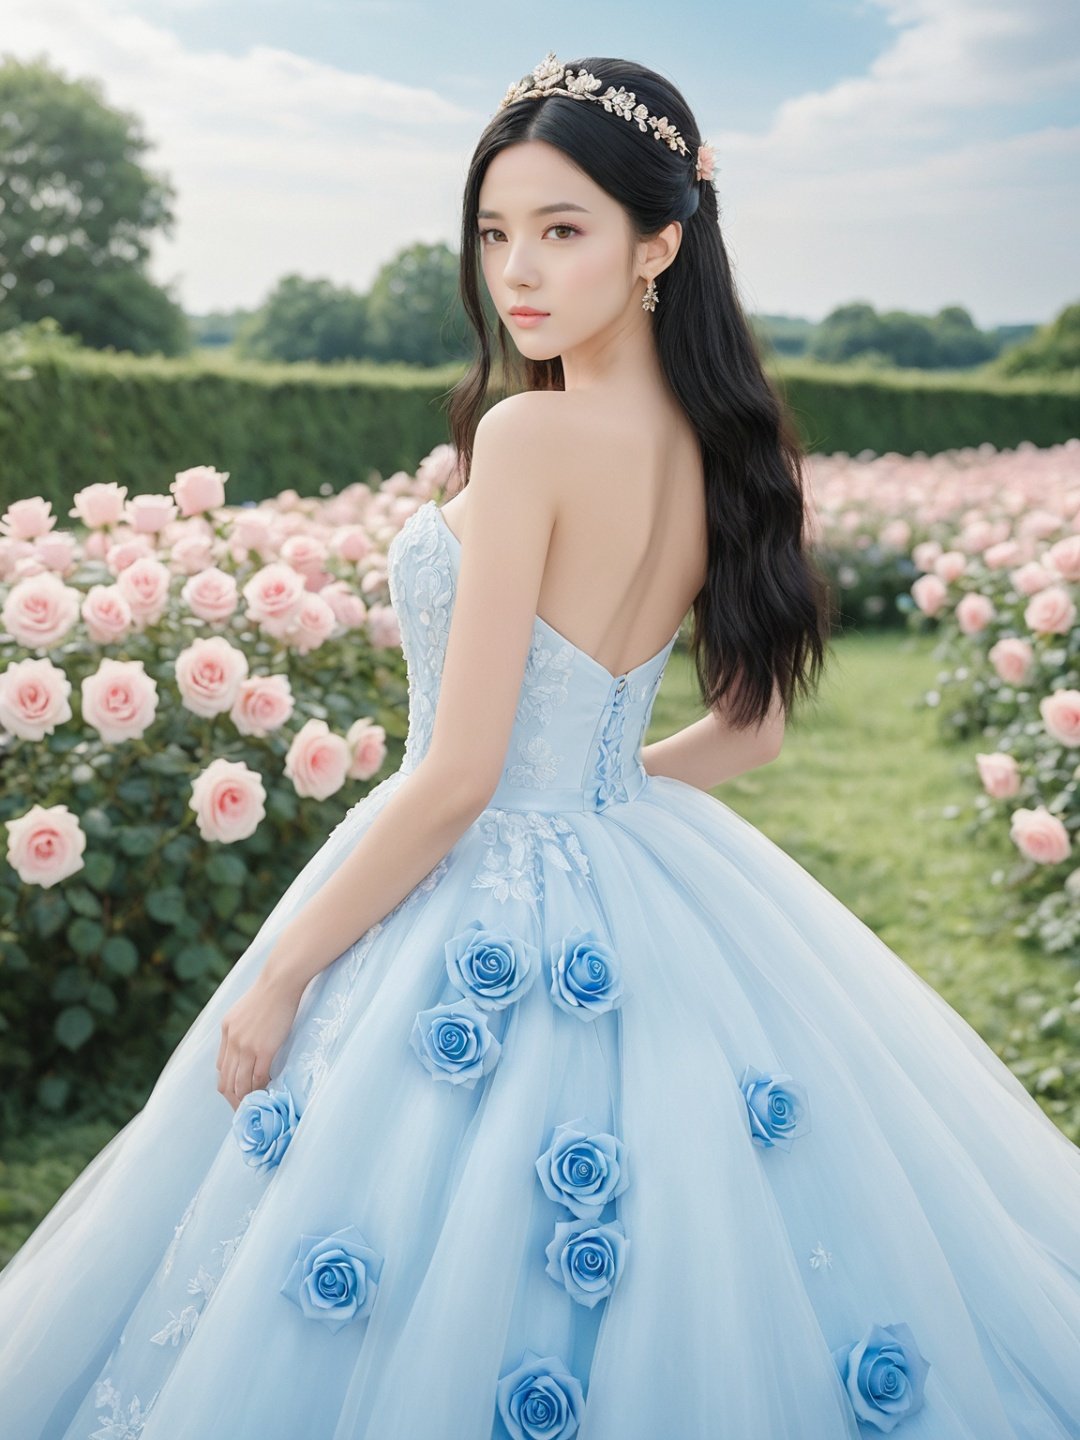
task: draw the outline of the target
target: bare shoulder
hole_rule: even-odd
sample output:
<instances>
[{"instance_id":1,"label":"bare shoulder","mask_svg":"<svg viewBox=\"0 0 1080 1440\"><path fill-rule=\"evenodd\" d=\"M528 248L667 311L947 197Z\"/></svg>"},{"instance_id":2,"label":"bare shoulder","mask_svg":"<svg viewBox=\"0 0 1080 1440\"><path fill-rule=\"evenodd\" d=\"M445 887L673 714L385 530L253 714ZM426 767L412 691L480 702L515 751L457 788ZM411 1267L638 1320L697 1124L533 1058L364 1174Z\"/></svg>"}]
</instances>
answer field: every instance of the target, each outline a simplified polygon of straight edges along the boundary
<instances>
[{"instance_id":1,"label":"bare shoulder","mask_svg":"<svg viewBox=\"0 0 1080 1440\"><path fill-rule=\"evenodd\" d=\"M550 426L575 423L580 408L575 404L578 397L561 391L525 391L504 398L489 408L480 419L476 432L478 439L483 431L485 441L497 443L503 440L518 441L527 436L550 435Z\"/></svg>"},{"instance_id":2,"label":"bare shoulder","mask_svg":"<svg viewBox=\"0 0 1080 1440\"><path fill-rule=\"evenodd\" d=\"M500 475L515 487L542 488L555 503L568 477L589 466L587 458L596 439L595 427L590 422L590 407L579 394L560 391L525 391L502 399L485 412L476 429L470 484L484 475Z\"/></svg>"}]
</instances>

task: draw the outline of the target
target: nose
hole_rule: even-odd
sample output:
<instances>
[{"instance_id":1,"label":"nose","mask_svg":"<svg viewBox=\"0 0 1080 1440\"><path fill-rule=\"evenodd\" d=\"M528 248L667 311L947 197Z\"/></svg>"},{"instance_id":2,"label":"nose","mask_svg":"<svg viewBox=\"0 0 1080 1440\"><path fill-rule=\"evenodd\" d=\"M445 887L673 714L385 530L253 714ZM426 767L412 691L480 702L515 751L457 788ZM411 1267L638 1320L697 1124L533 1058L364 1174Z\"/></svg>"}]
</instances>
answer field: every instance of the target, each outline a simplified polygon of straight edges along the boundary
<instances>
[{"instance_id":1,"label":"nose","mask_svg":"<svg viewBox=\"0 0 1080 1440\"><path fill-rule=\"evenodd\" d=\"M502 278L507 288L516 292L538 288L539 276L534 253L524 240L516 242L509 242L504 252L505 258Z\"/></svg>"}]
</instances>

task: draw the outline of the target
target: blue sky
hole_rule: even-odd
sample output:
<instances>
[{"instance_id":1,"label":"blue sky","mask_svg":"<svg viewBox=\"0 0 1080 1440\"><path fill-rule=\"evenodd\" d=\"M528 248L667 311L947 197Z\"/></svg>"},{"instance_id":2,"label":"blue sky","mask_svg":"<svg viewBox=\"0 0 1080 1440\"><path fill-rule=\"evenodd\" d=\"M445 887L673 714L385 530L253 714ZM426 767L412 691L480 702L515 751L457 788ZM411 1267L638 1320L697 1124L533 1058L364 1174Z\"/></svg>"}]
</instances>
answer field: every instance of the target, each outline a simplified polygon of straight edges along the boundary
<instances>
[{"instance_id":1,"label":"blue sky","mask_svg":"<svg viewBox=\"0 0 1080 1440\"><path fill-rule=\"evenodd\" d=\"M461 188L471 147L508 87L553 49L562 60L588 54L626 56L666 73L679 85L716 150L722 228L747 308L817 318L852 299L926 312L958 302L982 325L1045 320L1080 294L1080 10L1075 0L770 0L767 5L596 0L522 5L480 0L145 0L5 0L0 50L23 58L42 53L69 75L99 78L109 103L137 113L154 145L147 162L168 174L178 189L176 232L156 242L151 270L192 310L257 305L282 274L294 272L366 289L381 264L413 241L457 243Z\"/></svg>"}]
</instances>

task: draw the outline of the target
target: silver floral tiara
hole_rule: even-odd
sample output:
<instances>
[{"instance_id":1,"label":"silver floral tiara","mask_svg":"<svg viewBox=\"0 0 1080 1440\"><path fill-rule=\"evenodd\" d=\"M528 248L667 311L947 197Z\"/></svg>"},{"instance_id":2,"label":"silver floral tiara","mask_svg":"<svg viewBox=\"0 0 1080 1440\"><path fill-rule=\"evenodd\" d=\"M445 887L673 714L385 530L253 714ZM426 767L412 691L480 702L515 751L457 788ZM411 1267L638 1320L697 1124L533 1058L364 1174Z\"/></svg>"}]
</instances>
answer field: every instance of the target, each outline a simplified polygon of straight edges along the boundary
<instances>
[{"instance_id":1,"label":"silver floral tiara","mask_svg":"<svg viewBox=\"0 0 1080 1440\"><path fill-rule=\"evenodd\" d=\"M655 139L662 141L684 156L690 153L686 142L675 126L665 117L657 117L649 113L646 104L635 104L635 93L610 86L600 95L594 93L603 82L583 68L576 74L557 59L554 52L549 51L542 62L533 68L530 74L509 87L499 106L499 111L523 99L543 98L555 93L600 104L609 112L636 123L644 134L651 128ZM714 172L714 151L707 142L696 149L695 180L711 179Z\"/></svg>"}]
</instances>

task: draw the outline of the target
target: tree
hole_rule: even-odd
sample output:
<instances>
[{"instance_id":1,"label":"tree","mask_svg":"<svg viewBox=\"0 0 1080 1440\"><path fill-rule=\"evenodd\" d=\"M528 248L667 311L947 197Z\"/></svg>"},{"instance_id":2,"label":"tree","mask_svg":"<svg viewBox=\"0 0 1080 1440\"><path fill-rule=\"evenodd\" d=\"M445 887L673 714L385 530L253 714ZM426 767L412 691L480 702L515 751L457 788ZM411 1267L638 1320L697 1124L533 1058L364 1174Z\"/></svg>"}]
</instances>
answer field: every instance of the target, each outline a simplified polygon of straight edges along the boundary
<instances>
[{"instance_id":1,"label":"tree","mask_svg":"<svg viewBox=\"0 0 1080 1440\"><path fill-rule=\"evenodd\" d=\"M106 105L100 83L92 79L72 80L50 67L44 55L26 64L5 53L0 64L0 330L52 316L66 333L77 334L87 346L173 354L190 347L188 328L180 304L145 273L151 235L157 230L172 233L174 191L167 179L148 171L140 161L150 142L142 135L137 117Z\"/></svg>"},{"instance_id":2,"label":"tree","mask_svg":"<svg viewBox=\"0 0 1080 1440\"><path fill-rule=\"evenodd\" d=\"M443 244L430 245L419 242L402 251L380 269L368 294L369 336L372 358L434 366L463 359L469 350L468 328L458 295L459 256Z\"/></svg>"},{"instance_id":3,"label":"tree","mask_svg":"<svg viewBox=\"0 0 1080 1440\"><path fill-rule=\"evenodd\" d=\"M282 278L261 307L239 325L236 344L238 353L251 358L292 362L310 360L322 362L363 357L368 354L366 300L349 288L337 288L327 279L308 280L298 274L291 274Z\"/></svg>"},{"instance_id":4,"label":"tree","mask_svg":"<svg viewBox=\"0 0 1080 1440\"><path fill-rule=\"evenodd\" d=\"M1080 373L1080 301L1065 307L1054 320L1038 329L1028 342L1004 350L994 367L1007 375Z\"/></svg>"}]
</instances>

